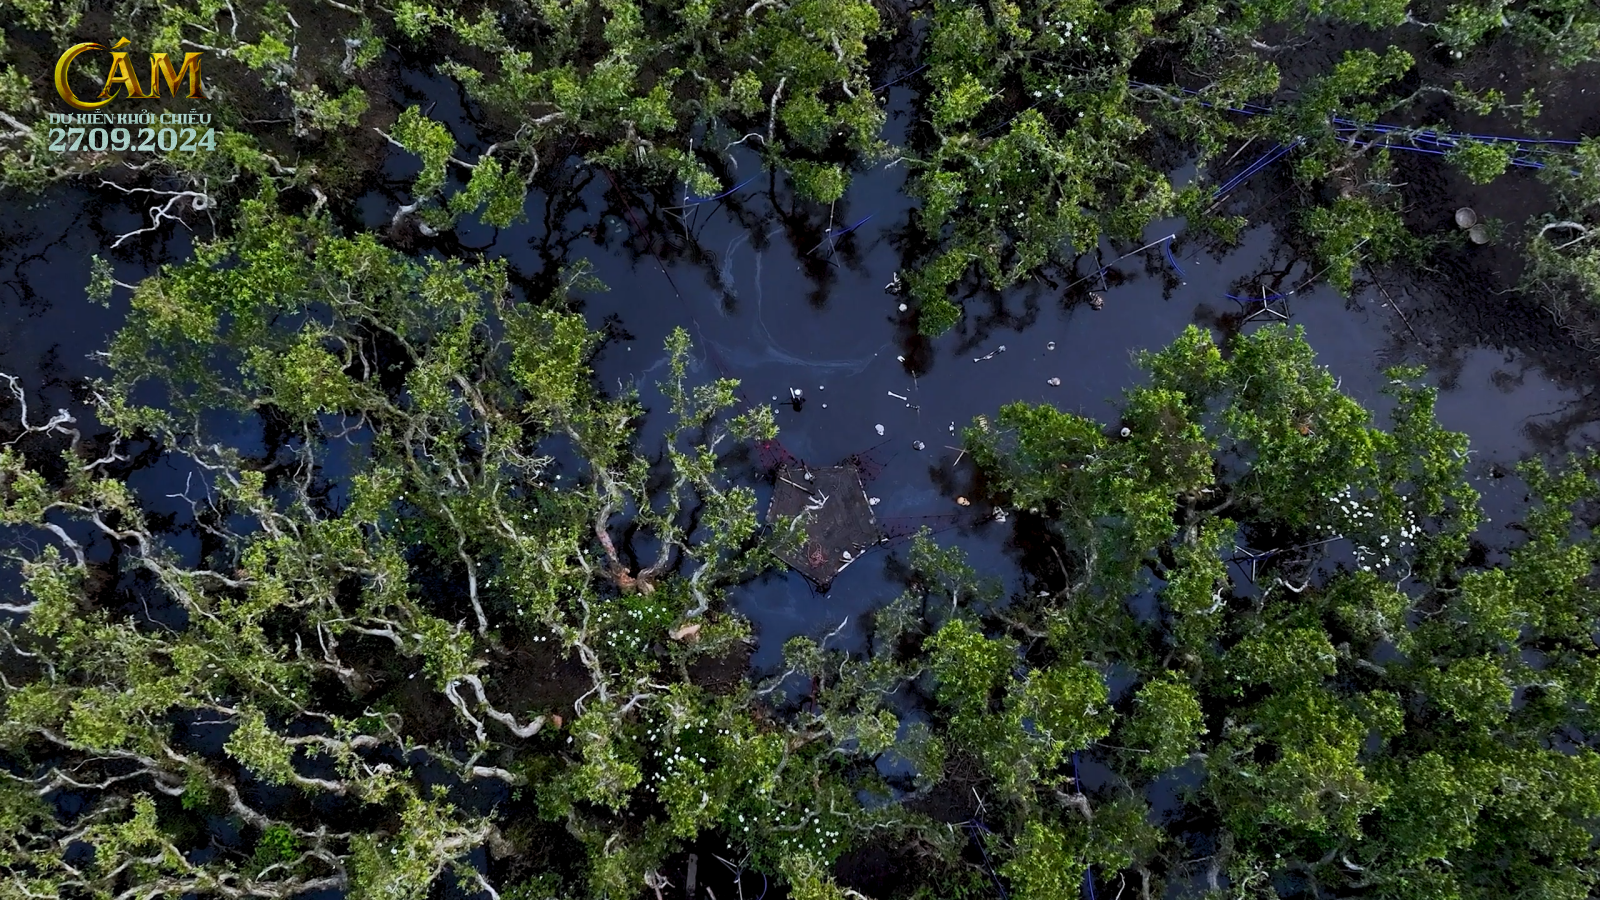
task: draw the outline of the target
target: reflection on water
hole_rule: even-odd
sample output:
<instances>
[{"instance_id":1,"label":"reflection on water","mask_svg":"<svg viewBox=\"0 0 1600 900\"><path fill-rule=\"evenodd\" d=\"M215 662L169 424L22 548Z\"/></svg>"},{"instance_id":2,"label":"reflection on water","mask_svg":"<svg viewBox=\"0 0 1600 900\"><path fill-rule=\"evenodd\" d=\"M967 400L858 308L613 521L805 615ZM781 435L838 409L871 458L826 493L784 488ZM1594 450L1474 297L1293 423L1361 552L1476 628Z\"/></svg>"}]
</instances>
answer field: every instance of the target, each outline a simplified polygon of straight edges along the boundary
<instances>
[{"instance_id":1,"label":"reflection on water","mask_svg":"<svg viewBox=\"0 0 1600 900\"><path fill-rule=\"evenodd\" d=\"M962 545L980 571L1020 584L1018 548L1009 523L951 524L979 518L955 502L973 489L973 471L957 449L957 429L1011 401L1047 402L1088 416L1110 418L1120 393L1137 380L1136 353L1163 346L1192 322L1224 334L1258 326L1227 295L1257 285L1283 291L1306 281L1306 267L1263 226L1250 230L1238 248L1217 251L1186 240L1181 222L1152 222L1146 241L1178 233L1171 252L1162 243L1114 262L1100 280L1094 261L1001 292L967 295L964 325L937 340L921 337L886 286L899 269L911 235L903 167L883 167L858 175L849 194L831 208L805 208L747 156L729 158L742 188L714 201L661 210L646 192L614 183L575 161L564 190L530 197L527 221L499 230L466 221L438 250L468 247L507 260L524 292L553 283L563 265L588 258L611 290L576 298L592 325L609 335L595 366L602 386L637 385L648 408L664 406L653 384L664 373L662 344L670 329L684 325L697 341L700 377L738 377L751 403L806 393L803 409L777 403L782 444L795 456L824 465L869 449L884 467L870 486L879 517L908 530L920 522L944 529L940 539ZM1551 452L1595 439L1594 384L1552 382L1529 354L1446 339L1414 292L1390 284L1345 299L1318 285L1296 291L1284 307L1350 395L1381 411L1384 366L1409 360L1429 362L1444 388L1438 409L1441 422L1474 438L1473 477L1495 488L1490 472L1532 451ZM87 355L102 348L126 310L127 291L118 289L108 310L83 300L90 254L101 252L115 263L119 280L134 282L158 263L188 255L191 236L172 227L108 253L109 239L141 225L138 206L63 186L39 202L5 204L0 224L1 369L21 376L36 410L74 404L71 388L100 373ZM753 664L769 669L792 634L824 634L847 616L846 645L861 647L865 614L901 590L881 551L853 567L822 597L795 574L773 573L733 591L734 606L756 622L762 641ZM382 226L400 203L414 162L395 153L385 167L394 191L368 193L357 202L360 222ZM438 79L419 78L407 86L440 106L459 141L473 143L468 113ZM162 495L182 491L190 473L163 464L134 479L159 508L182 502ZM1489 490L1485 505L1497 521L1509 520L1520 497L1515 490ZM246 449L260 448L259 428L217 420ZM653 447L666 424L659 415L646 417L643 441ZM1105 247L1097 258L1112 261L1136 246ZM1091 287L1105 300L1097 310L1086 301Z\"/></svg>"}]
</instances>

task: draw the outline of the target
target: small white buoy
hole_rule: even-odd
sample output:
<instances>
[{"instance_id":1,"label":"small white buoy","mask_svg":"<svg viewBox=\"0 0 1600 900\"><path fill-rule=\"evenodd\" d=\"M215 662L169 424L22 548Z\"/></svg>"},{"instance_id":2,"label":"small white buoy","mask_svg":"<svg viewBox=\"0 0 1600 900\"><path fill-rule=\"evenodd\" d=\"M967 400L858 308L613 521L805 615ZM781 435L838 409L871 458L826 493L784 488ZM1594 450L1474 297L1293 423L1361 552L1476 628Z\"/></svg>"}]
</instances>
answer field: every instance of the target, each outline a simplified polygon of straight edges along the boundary
<instances>
[{"instance_id":1,"label":"small white buoy","mask_svg":"<svg viewBox=\"0 0 1600 900\"><path fill-rule=\"evenodd\" d=\"M803 391L798 388L791 388L791 399L803 399Z\"/></svg>"},{"instance_id":2,"label":"small white buoy","mask_svg":"<svg viewBox=\"0 0 1600 900\"><path fill-rule=\"evenodd\" d=\"M874 426L877 434L881 436L885 434L885 428L882 424L878 424Z\"/></svg>"},{"instance_id":3,"label":"small white buoy","mask_svg":"<svg viewBox=\"0 0 1600 900\"><path fill-rule=\"evenodd\" d=\"M1047 380L1047 382L1050 386L1060 386L1062 382L1059 377L1053 377Z\"/></svg>"}]
</instances>

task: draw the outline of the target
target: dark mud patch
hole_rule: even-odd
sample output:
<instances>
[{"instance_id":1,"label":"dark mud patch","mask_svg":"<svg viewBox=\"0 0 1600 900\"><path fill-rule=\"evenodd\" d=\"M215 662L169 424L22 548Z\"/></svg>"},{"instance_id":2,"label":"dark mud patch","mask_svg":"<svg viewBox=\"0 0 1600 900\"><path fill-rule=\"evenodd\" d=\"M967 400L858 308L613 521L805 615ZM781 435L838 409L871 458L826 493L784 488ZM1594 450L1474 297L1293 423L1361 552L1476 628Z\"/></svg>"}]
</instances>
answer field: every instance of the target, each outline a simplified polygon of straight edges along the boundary
<instances>
[{"instance_id":1,"label":"dark mud patch","mask_svg":"<svg viewBox=\"0 0 1600 900\"><path fill-rule=\"evenodd\" d=\"M873 898L885 898L899 895L903 886L916 883L929 865L929 860L923 859L909 846L881 841L869 844L846 853L835 863L835 879L843 887L854 890Z\"/></svg>"},{"instance_id":2,"label":"dark mud patch","mask_svg":"<svg viewBox=\"0 0 1600 900\"><path fill-rule=\"evenodd\" d=\"M745 683L749 670L749 663L755 648L749 643L741 642L721 655L699 657L687 666L688 681L714 695L729 695Z\"/></svg>"},{"instance_id":3,"label":"dark mud patch","mask_svg":"<svg viewBox=\"0 0 1600 900\"><path fill-rule=\"evenodd\" d=\"M420 662L399 655L392 644L380 638L359 635L342 639L340 653L344 662L370 677L372 705L379 712L394 712L402 718L402 732L416 741L445 744L456 738L466 738L466 732L450 703L421 669Z\"/></svg>"},{"instance_id":4,"label":"dark mud patch","mask_svg":"<svg viewBox=\"0 0 1600 900\"><path fill-rule=\"evenodd\" d=\"M908 811L928 816L936 821L953 825L972 821L982 805L982 797L989 780L976 760L965 757L954 757L948 761L944 777L926 793L908 800L905 805Z\"/></svg>"},{"instance_id":5,"label":"dark mud patch","mask_svg":"<svg viewBox=\"0 0 1600 900\"><path fill-rule=\"evenodd\" d=\"M565 649L554 639L536 640L534 636L523 634L494 657L485 682L485 694L495 707L511 714L521 721L536 715L559 715L569 720L575 716L574 703L594 686L591 677L574 652Z\"/></svg>"}]
</instances>

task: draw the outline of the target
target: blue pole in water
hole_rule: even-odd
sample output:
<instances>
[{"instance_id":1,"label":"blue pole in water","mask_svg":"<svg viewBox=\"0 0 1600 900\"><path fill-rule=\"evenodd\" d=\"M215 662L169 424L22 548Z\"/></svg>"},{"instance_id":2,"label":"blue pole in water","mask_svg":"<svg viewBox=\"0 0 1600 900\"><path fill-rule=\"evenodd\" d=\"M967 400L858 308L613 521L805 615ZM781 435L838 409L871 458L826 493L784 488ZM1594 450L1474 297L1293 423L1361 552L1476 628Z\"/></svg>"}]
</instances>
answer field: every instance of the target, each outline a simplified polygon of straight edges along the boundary
<instances>
[{"instance_id":1,"label":"blue pole in water","mask_svg":"<svg viewBox=\"0 0 1600 900\"><path fill-rule=\"evenodd\" d=\"M1186 279L1186 275L1183 269L1179 265L1173 255L1170 248L1172 241L1171 237L1162 243L1162 245L1167 259L1169 263L1179 276L1181 280Z\"/></svg>"},{"instance_id":2,"label":"blue pole in water","mask_svg":"<svg viewBox=\"0 0 1600 900\"><path fill-rule=\"evenodd\" d=\"M752 177L719 194L706 198L694 199L687 201L687 205L697 205L703 203L711 202L722 199L730 195L744 187L760 176L752 176Z\"/></svg>"},{"instance_id":3,"label":"blue pole in water","mask_svg":"<svg viewBox=\"0 0 1600 900\"><path fill-rule=\"evenodd\" d=\"M1005 890L987 855L986 849L978 830L986 833L990 830L979 820L975 819L968 824L972 827L971 837L980 849L986 870L990 874L1001 900L1008 900Z\"/></svg>"},{"instance_id":4,"label":"blue pole in water","mask_svg":"<svg viewBox=\"0 0 1600 900\"><path fill-rule=\"evenodd\" d=\"M1086 866L1085 879L1085 884L1089 900L1096 900L1091 866ZM1078 751L1073 751L1073 766L1075 787L1080 794L1084 791L1079 773L1078 760Z\"/></svg>"},{"instance_id":5,"label":"blue pole in water","mask_svg":"<svg viewBox=\"0 0 1600 900\"><path fill-rule=\"evenodd\" d=\"M1298 139L1287 145L1279 145L1220 187L1214 193L1213 198L1217 199L1230 192L1256 173L1287 153L1302 142Z\"/></svg>"}]
</instances>

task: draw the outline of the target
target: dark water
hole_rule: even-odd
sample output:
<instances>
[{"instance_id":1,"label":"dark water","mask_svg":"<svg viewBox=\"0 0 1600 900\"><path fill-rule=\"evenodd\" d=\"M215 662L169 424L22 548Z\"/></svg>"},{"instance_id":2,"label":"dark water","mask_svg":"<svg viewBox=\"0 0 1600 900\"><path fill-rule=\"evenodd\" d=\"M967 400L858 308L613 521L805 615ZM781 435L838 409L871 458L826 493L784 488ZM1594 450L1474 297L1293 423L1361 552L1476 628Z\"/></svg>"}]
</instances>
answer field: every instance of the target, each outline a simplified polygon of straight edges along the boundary
<instances>
[{"instance_id":1,"label":"dark water","mask_svg":"<svg viewBox=\"0 0 1600 900\"><path fill-rule=\"evenodd\" d=\"M880 519L901 532L925 523L967 551L980 571L1022 587L1010 523L981 520L988 510L955 503L974 488L970 461L958 459L956 431L1009 401L1045 402L1104 420L1113 417L1118 395L1140 377L1133 356L1163 346L1192 322L1224 332L1256 327L1226 295L1265 273L1288 269L1281 291L1314 275L1263 225L1250 230L1239 247L1220 252L1185 237L1181 220L1152 223L1147 241L1178 234L1173 250L1182 278L1157 246L1113 264L1103 310L1090 310L1071 273L967 300L967 320L956 331L931 341L919 337L885 286L900 266L909 227L903 168L882 166L858 175L850 192L831 210L800 205L748 155L738 159L729 184L758 176L728 200L685 208L683 219L646 214L639 192L625 184L626 207L602 172L580 167L572 196L530 198L528 221L503 230L463 222L456 246L507 259L517 274L535 284L563 263L587 257L611 290L578 298L592 325L611 334L596 364L602 386L638 385L647 406L662 407L653 383L666 375L663 341L671 328L686 326L696 341L700 377L735 376L751 402L777 402L781 442L794 456L823 465L866 450L883 468L867 487ZM1548 335L1548 327L1499 328L1480 301L1463 305L1444 290L1388 276L1347 299L1316 285L1297 292L1286 308L1349 394L1380 410L1384 366L1424 360L1440 385L1439 419L1472 437L1473 470L1492 520L1491 543L1522 502L1520 482L1494 476L1530 453L1549 456L1595 441L1594 372L1578 353L1518 335ZM83 381L100 373L88 355L102 348L125 312L128 292L118 289L109 309L83 300L91 253L114 260L119 278L132 283L159 261L184 258L191 235L169 224L156 237L105 250L114 236L141 225L139 204L61 187L42 197L6 204L0 218L1 368L28 385L32 415L70 405L83 419ZM759 670L775 665L784 639L801 632L821 636L849 617L840 639L859 647L863 615L899 593L889 549L868 555L819 596L797 574L772 574L732 591L733 606L756 623L762 640L754 662ZM406 85L469 148L481 144L455 89L418 75ZM386 225L416 164L398 152L385 161L389 188L360 198L359 214L370 225ZM150 502L177 513L187 472L163 462L135 478ZM889 137L902 126L907 96L896 88ZM666 416L653 414L646 422L645 446L658 442ZM1513 301L1498 301L1499 316L1538 316ZM871 216L856 229L830 241L825 234ZM807 399L798 413L786 404L794 388ZM1134 248L1106 246L1100 259L1112 260Z\"/></svg>"}]
</instances>

